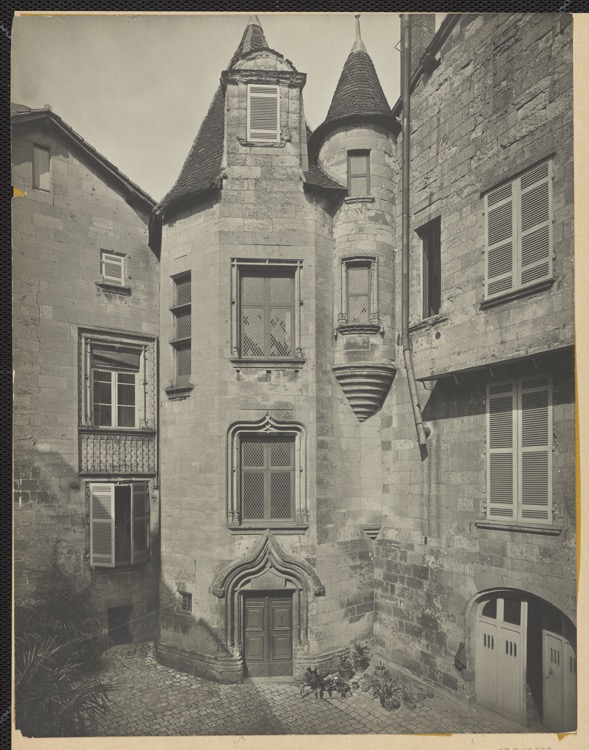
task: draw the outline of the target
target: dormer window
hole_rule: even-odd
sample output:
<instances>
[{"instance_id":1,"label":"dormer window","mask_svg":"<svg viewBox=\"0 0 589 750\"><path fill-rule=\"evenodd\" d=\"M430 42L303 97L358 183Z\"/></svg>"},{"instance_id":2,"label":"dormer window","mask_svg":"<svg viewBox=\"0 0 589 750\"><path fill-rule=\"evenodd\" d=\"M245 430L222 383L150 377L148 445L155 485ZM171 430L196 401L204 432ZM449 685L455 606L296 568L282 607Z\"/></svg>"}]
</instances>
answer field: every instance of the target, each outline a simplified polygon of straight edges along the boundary
<instances>
[{"instance_id":1,"label":"dormer window","mask_svg":"<svg viewBox=\"0 0 589 750\"><path fill-rule=\"evenodd\" d=\"M276 142L280 140L279 111L279 87L272 85L248 85L248 98L247 137L248 141L259 141Z\"/></svg>"}]
</instances>

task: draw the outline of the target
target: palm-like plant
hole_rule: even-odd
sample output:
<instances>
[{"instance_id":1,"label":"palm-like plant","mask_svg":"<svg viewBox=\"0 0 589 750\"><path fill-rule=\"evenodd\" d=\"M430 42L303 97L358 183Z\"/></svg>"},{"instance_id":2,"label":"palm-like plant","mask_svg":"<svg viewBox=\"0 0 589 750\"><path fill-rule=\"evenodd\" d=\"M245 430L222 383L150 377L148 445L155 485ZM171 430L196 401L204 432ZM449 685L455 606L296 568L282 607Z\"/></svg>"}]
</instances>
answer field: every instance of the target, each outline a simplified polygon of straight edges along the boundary
<instances>
[{"instance_id":1,"label":"palm-like plant","mask_svg":"<svg viewBox=\"0 0 589 750\"><path fill-rule=\"evenodd\" d=\"M90 734L96 725L97 718L108 711L108 691L115 686L84 674L88 663L79 660L80 644L75 641L62 641L58 635L41 635L33 633L26 633L16 638L16 656L15 660L16 682L15 686L17 727L26 737L48 737L81 736Z\"/></svg>"},{"instance_id":2,"label":"palm-like plant","mask_svg":"<svg viewBox=\"0 0 589 750\"><path fill-rule=\"evenodd\" d=\"M100 656L107 643L96 621L86 615L89 603L87 593L76 590L65 576L55 567L51 572L41 600L34 606L17 608L15 612L15 672L16 724L25 736L41 737L60 736L83 736L91 734L96 725L96 720L108 710L108 693L114 686L88 674L97 668Z\"/></svg>"}]
</instances>

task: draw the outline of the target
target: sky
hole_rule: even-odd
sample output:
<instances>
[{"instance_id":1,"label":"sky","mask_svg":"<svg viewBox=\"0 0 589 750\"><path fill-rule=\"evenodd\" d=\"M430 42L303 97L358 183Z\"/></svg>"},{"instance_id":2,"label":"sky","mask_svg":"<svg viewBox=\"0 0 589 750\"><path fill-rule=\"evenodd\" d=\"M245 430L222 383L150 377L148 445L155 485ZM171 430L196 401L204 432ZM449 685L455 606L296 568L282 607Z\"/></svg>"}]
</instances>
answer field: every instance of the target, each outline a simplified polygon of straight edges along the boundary
<instances>
[{"instance_id":1,"label":"sky","mask_svg":"<svg viewBox=\"0 0 589 750\"><path fill-rule=\"evenodd\" d=\"M175 181L217 87L220 76L239 43L250 14L49 15L15 16L12 35L12 101L37 109L47 104L87 141L156 200L161 199ZM308 79L303 93L307 120L313 129L323 122L344 63L354 42L355 22L353 13L315 14L258 14L269 46L287 57ZM400 57L398 49L400 22L398 13L370 14L361 14L362 37L374 63L389 104L393 105L399 94Z\"/></svg>"}]
</instances>

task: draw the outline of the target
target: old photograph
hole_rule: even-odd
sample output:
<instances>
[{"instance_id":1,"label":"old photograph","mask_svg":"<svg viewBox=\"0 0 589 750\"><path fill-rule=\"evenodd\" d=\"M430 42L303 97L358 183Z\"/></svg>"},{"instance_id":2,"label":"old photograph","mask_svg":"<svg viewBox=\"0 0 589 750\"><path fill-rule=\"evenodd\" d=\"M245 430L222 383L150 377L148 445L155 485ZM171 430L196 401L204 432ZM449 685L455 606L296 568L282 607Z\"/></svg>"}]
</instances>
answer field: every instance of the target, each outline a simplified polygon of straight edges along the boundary
<instances>
[{"instance_id":1,"label":"old photograph","mask_svg":"<svg viewBox=\"0 0 589 750\"><path fill-rule=\"evenodd\" d=\"M573 17L566 13L29 14L13 19L11 108L13 184L15 722L23 737L496 734L574 732L577 726L577 527L573 206Z\"/></svg>"}]
</instances>

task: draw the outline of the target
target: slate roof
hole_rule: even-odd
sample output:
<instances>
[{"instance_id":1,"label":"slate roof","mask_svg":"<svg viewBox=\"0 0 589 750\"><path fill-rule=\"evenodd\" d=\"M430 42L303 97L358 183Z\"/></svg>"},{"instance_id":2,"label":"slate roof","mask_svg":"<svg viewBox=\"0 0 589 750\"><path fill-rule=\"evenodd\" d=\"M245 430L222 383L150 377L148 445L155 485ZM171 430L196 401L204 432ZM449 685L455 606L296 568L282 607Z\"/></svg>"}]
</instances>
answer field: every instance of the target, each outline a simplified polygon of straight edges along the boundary
<instances>
[{"instance_id":1,"label":"slate roof","mask_svg":"<svg viewBox=\"0 0 589 750\"><path fill-rule=\"evenodd\" d=\"M181 199L193 196L218 186L223 158L224 140L225 94L220 85L214 96L206 116L199 130L178 177L174 185L161 201L156 210L161 210Z\"/></svg>"},{"instance_id":2,"label":"slate roof","mask_svg":"<svg viewBox=\"0 0 589 750\"><path fill-rule=\"evenodd\" d=\"M174 185L157 206L157 210L161 210L178 201L219 187L224 147L225 94L221 86L219 86L176 181ZM258 49L267 48L267 43L258 18L254 15L250 17L239 44L227 67L232 67L241 56Z\"/></svg>"},{"instance_id":3,"label":"slate roof","mask_svg":"<svg viewBox=\"0 0 589 750\"><path fill-rule=\"evenodd\" d=\"M326 117L326 122L350 115L381 114L389 114L390 109L371 58L365 48L355 45L345 63Z\"/></svg>"},{"instance_id":4,"label":"slate roof","mask_svg":"<svg viewBox=\"0 0 589 750\"><path fill-rule=\"evenodd\" d=\"M322 138L331 129L347 122L360 121L382 122L397 132L401 129L399 124L392 114L372 61L360 37L358 25L356 39L343 68L325 120L314 132L310 144L310 152L318 152Z\"/></svg>"},{"instance_id":5,"label":"slate roof","mask_svg":"<svg viewBox=\"0 0 589 750\"><path fill-rule=\"evenodd\" d=\"M212 102L175 183L155 209L160 212L181 201L220 187L224 145L225 94L220 85L213 98ZM264 34L257 16L251 16L238 46L228 66L229 69L243 56L257 49L269 49ZM332 191L347 191L346 187L333 180L320 169L316 164L312 164L304 174L306 182L309 186ZM307 127L307 138L311 132Z\"/></svg>"},{"instance_id":6,"label":"slate roof","mask_svg":"<svg viewBox=\"0 0 589 750\"><path fill-rule=\"evenodd\" d=\"M13 103L11 107L11 123L13 127L38 120L45 120L50 122L55 126L83 151L98 167L109 175L118 186L128 202L133 198L140 204L144 211L150 212L155 205L154 199L131 180L80 135L47 105L43 108L33 109L26 106Z\"/></svg>"}]
</instances>

